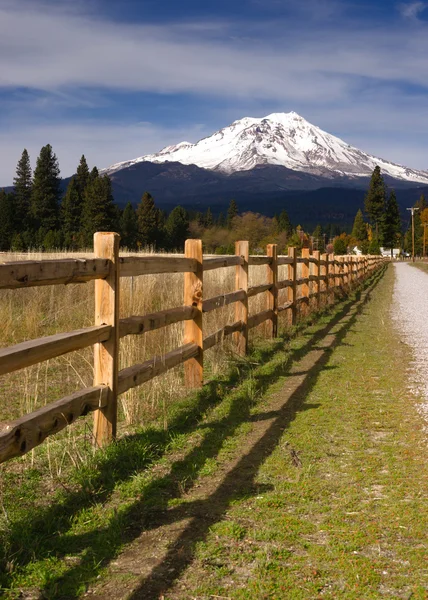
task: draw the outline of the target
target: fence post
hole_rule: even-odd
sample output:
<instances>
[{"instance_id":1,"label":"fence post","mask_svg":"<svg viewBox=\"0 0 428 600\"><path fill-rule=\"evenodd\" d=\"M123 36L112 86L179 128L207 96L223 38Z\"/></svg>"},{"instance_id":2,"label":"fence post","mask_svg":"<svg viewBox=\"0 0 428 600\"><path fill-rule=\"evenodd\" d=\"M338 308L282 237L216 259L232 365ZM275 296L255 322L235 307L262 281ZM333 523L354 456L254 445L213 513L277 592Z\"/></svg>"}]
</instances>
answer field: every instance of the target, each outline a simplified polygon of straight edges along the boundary
<instances>
[{"instance_id":1,"label":"fence post","mask_svg":"<svg viewBox=\"0 0 428 600\"><path fill-rule=\"evenodd\" d=\"M350 255L345 255L344 260L344 286L349 289L352 288L352 269L351 271L352 260Z\"/></svg>"},{"instance_id":2,"label":"fence post","mask_svg":"<svg viewBox=\"0 0 428 600\"><path fill-rule=\"evenodd\" d=\"M333 292L333 305L334 303L334 289L336 282L335 278L334 277L334 271L335 267L334 263L335 259L334 252L332 252L332 253L328 255L328 285L329 289ZM328 302L330 305L331 301L331 294L329 294Z\"/></svg>"},{"instance_id":3,"label":"fence post","mask_svg":"<svg viewBox=\"0 0 428 600\"><path fill-rule=\"evenodd\" d=\"M322 277L322 288L324 300L323 305L328 304L328 295L329 285L328 272L329 268L328 263L328 255L329 254L325 253L321 255L321 259L324 263L320 268L320 273Z\"/></svg>"},{"instance_id":4,"label":"fence post","mask_svg":"<svg viewBox=\"0 0 428 600\"><path fill-rule=\"evenodd\" d=\"M197 263L196 272L186 272L184 275L184 306L192 306L198 310L193 319L185 321L184 328L184 344L193 343L199 345L199 352L197 356L188 360L184 363L185 379L185 386L189 388L200 388L203 384L203 342L202 319L203 285L203 260L202 241L197 239L187 239L185 242L185 257L188 258L196 259Z\"/></svg>"},{"instance_id":5,"label":"fence post","mask_svg":"<svg viewBox=\"0 0 428 600\"><path fill-rule=\"evenodd\" d=\"M340 256L335 256L334 268L335 280L335 288L339 288L340 291L341 283L340 273L341 269L341 261L342 257Z\"/></svg>"},{"instance_id":6,"label":"fence post","mask_svg":"<svg viewBox=\"0 0 428 600\"><path fill-rule=\"evenodd\" d=\"M309 261L310 253L310 248L302 248L302 258L309 262L302 262L301 273L301 278L309 278L310 270L310 265ZM308 299L306 306L303 310L303 314L307 314L309 311L309 283L302 284L301 288L302 296Z\"/></svg>"},{"instance_id":7,"label":"fence post","mask_svg":"<svg viewBox=\"0 0 428 600\"><path fill-rule=\"evenodd\" d=\"M314 251L313 256L316 262L313 265L313 276L319 278L314 281L313 286L315 296L316 304L316 309L319 310L320 308L320 297L321 299L320 292L320 251Z\"/></svg>"},{"instance_id":8,"label":"fence post","mask_svg":"<svg viewBox=\"0 0 428 600\"><path fill-rule=\"evenodd\" d=\"M293 326L296 324L297 318L297 302L296 304L297 288L296 282L297 276L297 256L295 247L288 247L288 257L294 261L290 264L288 264L288 278L291 282L291 286L288 287L288 301L292 303L291 308L291 316L290 325Z\"/></svg>"},{"instance_id":9,"label":"fence post","mask_svg":"<svg viewBox=\"0 0 428 600\"><path fill-rule=\"evenodd\" d=\"M245 355L248 350L248 271L249 249L249 241L237 241L235 244L235 254L242 257L244 260L244 265L236 265L235 290L244 290L246 293L245 299L235 303L235 320L243 322L243 327L241 331L233 334L234 339L237 349L238 354Z\"/></svg>"},{"instance_id":10,"label":"fence post","mask_svg":"<svg viewBox=\"0 0 428 600\"><path fill-rule=\"evenodd\" d=\"M95 344L94 349L94 385L106 385L109 389L105 405L94 412L94 423L93 434L94 444L99 447L103 447L116 437L117 421L118 362L119 354L119 292L120 288L119 279L119 247L120 237L118 233L96 232L94 236L94 258L101 258L110 261L110 270L106 279L96 279L95 284L95 325L112 325L110 338L104 342Z\"/></svg>"},{"instance_id":11,"label":"fence post","mask_svg":"<svg viewBox=\"0 0 428 600\"><path fill-rule=\"evenodd\" d=\"M277 248L277 244L269 244L267 247L267 256L272 257L272 263L267 266L267 283L272 285L272 289L267 291L267 309L273 311L273 315L271 320L267 322L267 336L275 338L278 333L278 290L277 286L278 276Z\"/></svg>"}]
</instances>

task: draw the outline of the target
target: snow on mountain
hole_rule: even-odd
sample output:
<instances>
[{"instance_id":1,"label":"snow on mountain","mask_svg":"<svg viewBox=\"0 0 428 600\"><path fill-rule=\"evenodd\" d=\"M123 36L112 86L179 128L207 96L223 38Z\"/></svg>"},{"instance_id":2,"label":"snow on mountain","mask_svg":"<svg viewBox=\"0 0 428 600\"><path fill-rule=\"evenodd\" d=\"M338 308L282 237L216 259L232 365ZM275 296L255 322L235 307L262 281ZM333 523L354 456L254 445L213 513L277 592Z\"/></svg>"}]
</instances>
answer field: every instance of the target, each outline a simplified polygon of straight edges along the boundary
<instances>
[{"instance_id":1,"label":"snow on mountain","mask_svg":"<svg viewBox=\"0 0 428 600\"><path fill-rule=\"evenodd\" d=\"M338 138L309 123L295 112L289 113L275 113L263 118L255 118L245 117L194 144L186 142L164 148L159 153L147 155L113 165L104 171L110 174L143 161L155 163L172 162L179 162L186 165L193 164L199 167L229 174L239 171L251 170L258 165L270 164L325 177L341 175L349 177L368 177L376 165L380 166L382 173L394 178L416 183L428 184L428 172L415 170L375 157L355 148Z\"/></svg>"}]
</instances>

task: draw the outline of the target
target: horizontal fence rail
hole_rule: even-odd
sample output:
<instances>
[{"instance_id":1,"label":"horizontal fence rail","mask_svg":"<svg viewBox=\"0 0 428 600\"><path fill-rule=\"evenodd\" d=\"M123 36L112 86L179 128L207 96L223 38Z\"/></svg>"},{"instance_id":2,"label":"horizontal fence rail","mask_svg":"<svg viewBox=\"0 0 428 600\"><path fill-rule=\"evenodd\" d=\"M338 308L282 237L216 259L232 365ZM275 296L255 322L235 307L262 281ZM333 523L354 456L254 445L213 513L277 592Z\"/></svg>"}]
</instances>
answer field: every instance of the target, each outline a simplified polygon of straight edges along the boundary
<instances>
[{"instance_id":1,"label":"horizontal fence rail","mask_svg":"<svg viewBox=\"0 0 428 600\"><path fill-rule=\"evenodd\" d=\"M186 240L185 256L119 256L119 235L114 233L97 233L94 237L95 259L67 259L11 262L0 264L0 289L14 289L30 287L95 281L95 326L27 341L0 350L0 376L89 346L94 346L94 387L79 391L8 423L0 423L0 463L26 453L82 416L94 411L94 442L101 447L109 443L116 436L117 396L142 384L183 363L186 387L200 387L203 383L203 354L232 335L236 352L244 355L248 350L248 331L263 324L265 335L276 338L278 330L278 314L288 314L287 324L294 325L299 313L305 316L311 306L315 311L329 304L361 282L388 260L379 256L337 256L304 250L299 258L295 248L289 248L287 256L278 256L276 244L268 244L266 256L251 256L248 251L249 245L246 241L236 242L235 255L203 257L201 240ZM134 315L119 319L120 278L167 273L184 273L183 306L142 315ZM184 342L182 346L162 355L118 371L120 338L130 335L140 335L180 322L184 324ZM226 267L235 267L235 291L203 299L203 272ZM228 324L204 338L203 333L203 314L229 305L235 303L235 323ZM249 267L266 267L266 283L248 287ZM262 294L266 297L265 310L249 316L248 299ZM286 278L278 278L280 266L285 268ZM286 296L279 305L278 295L281 289Z\"/></svg>"}]
</instances>

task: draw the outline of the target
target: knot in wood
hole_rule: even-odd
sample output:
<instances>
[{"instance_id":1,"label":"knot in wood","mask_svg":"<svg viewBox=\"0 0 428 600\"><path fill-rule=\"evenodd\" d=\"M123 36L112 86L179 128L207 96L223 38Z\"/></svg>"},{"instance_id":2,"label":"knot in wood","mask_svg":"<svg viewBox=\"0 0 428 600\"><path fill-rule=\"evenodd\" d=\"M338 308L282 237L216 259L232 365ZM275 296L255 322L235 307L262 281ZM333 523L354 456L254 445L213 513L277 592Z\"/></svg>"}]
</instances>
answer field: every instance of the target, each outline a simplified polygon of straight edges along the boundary
<instances>
[{"instance_id":1,"label":"knot in wood","mask_svg":"<svg viewBox=\"0 0 428 600\"><path fill-rule=\"evenodd\" d=\"M202 300L202 283L198 281L194 287L192 299L193 306L201 302Z\"/></svg>"}]
</instances>

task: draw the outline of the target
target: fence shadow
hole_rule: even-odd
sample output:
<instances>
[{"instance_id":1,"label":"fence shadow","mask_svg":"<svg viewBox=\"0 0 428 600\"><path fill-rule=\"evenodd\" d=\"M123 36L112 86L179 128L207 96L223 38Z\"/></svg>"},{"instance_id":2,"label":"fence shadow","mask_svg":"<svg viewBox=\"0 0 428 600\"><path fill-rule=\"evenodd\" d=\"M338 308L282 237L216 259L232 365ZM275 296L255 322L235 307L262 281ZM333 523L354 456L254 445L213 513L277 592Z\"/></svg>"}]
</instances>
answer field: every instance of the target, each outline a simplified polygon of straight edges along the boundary
<instances>
[{"instance_id":1,"label":"fence shadow","mask_svg":"<svg viewBox=\"0 0 428 600\"><path fill-rule=\"evenodd\" d=\"M83 586L94 580L101 570L118 555L124 543L129 543L145 530L154 529L164 524L192 516L192 522L179 537L180 553L176 552L176 544L167 554L165 558L139 586L131 598L156 598L170 587L192 560L194 543L205 537L212 524L221 519L234 497L260 492L254 481L260 465L274 449L284 431L299 411L316 409L317 405L305 404L305 397L315 383L320 372L327 367L330 352L327 348L313 367L307 372L303 383L293 394L288 403L279 410L277 416L262 438L225 478L214 493L206 500L167 510L168 502L191 489L208 459L216 457L225 443L242 423L262 417L250 414L255 401L242 384L250 373L255 391L260 394L288 372L293 363L303 357L338 326L334 347L339 346L381 276L380 271L371 279L365 292L358 291L355 299L346 300L338 312L316 334L302 333L307 339L301 347L293 350L268 375L261 369L252 370L251 365L246 361L226 380L216 379L208 383L198 395L196 404L177 416L167 432L152 429L132 436L112 446L98 466L99 470L91 481L90 490L84 488L67 494L61 501L11 526L10 535L11 547L17 547L29 536L42 531L45 543L17 556L17 565L21 566L53 555L62 556L81 554L81 560L60 576L52 576L42 593L42 597L51 598L55 597L78 598ZM226 391L236 386L236 391L227 414L214 424L208 424L206 433L200 442L181 460L175 461L169 473L150 482L136 501L125 510L114 514L106 527L81 534L67 534L77 513L95 502L107 502L118 482L125 481L161 457L168 448L174 435L190 433L198 429L200 420L206 411L222 401ZM259 364L267 363L284 345L284 339L280 338L259 352ZM145 444L149 450L146 455L140 451Z\"/></svg>"}]
</instances>

